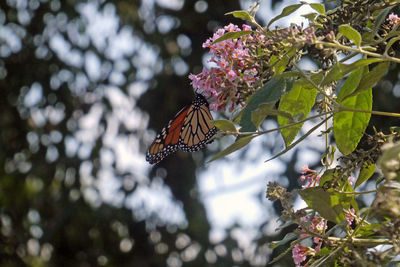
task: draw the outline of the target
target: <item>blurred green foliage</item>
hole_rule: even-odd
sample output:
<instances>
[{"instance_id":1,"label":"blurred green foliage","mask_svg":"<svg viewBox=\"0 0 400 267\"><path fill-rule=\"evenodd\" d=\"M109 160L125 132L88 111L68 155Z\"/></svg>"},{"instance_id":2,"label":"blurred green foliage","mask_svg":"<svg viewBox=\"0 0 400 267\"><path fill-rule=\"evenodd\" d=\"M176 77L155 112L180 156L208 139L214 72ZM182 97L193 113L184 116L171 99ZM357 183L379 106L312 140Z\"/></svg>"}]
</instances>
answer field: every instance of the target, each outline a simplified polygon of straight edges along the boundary
<instances>
[{"instance_id":1,"label":"blurred green foliage","mask_svg":"<svg viewBox=\"0 0 400 267\"><path fill-rule=\"evenodd\" d=\"M244 257L235 240L228 236L218 248L209 239L210 226L203 205L193 191L196 186L195 172L196 166L192 159L183 153L160 164L163 182L169 187L176 201L181 202L186 218L186 226L169 225L157 214L147 214L144 207L133 212L126 204L129 196L141 186L139 165L137 173L118 168L116 151L105 145L104 132L111 128L109 118L117 111L104 88L118 87L128 99L131 95L132 85L142 85L148 89L137 104L151 115L150 128L158 129L184 104L191 100L192 96L186 73L174 71L176 62L184 61L190 72L200 71L202 63L202 43L218 27L232 21L223 13L239 8L237 1L182 1L182 8L174 9L163 7L151 1L94 1L86 3L80 1L36 0L16 1L0 1L0 226L0 266L179 266L183 263L193 266L221 265L230 266L236 263L231 253L236 248L236 260L247 266L252 259ZM117 191L122 199L117 206L102 200L97 184L98 177L103 169L101 153L112 152L111 174L121 181ZM149 141L143 143L144 129L132 129L121 120L118 124L118 137L127 137L139 140L135 149L143 153ZM115 38L127 32L133 34L129 49L123 46L115 57ZM142 62L148 49L158 54L156 61L148 64ZM96 113L96 106L102 112L92 125L87 118ZM195 12L195 4L200 11L203 4L209 5L206 12ZM160 168L154 168L150 176L160 175ZM100 19L114 17L118 24L113 28L113 21ZM172 27L166 31L161 30L172 21ZM262 251L265 263L267 253ZM146 115L140 118L146 122Z\"/></svg>"}]
</instances>

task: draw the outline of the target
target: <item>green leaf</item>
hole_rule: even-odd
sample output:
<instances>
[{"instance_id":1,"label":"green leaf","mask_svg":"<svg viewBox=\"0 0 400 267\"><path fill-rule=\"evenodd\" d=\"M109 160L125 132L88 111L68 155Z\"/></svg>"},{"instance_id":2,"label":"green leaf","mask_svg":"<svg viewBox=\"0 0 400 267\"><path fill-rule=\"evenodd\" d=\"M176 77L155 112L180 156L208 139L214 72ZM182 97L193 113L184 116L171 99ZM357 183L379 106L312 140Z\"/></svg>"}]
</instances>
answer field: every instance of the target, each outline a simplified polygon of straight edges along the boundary
<instances>
[{"instance_id":1,"label":"green leaf","mask_svg":"<svg viewBox=\"0 0 400 267\"><path fill-rule=\"evenodd\" d=\"M287 68L290 60L293 55L297 54L298 50L294 48L290 47L282 51L277 55L272 55L270 59L270 64L275 75L283 73Z\"/></svg>"},{"instance_id":2,"label":"green leaf","mask_svg":"<svg viewBox=\"0 0 400 267\"><path fill-rule=\"evenodd\" d=\"M331 184L335 184L335 188L342 191L347 192L352 192L354 191L352 187L348 181L347 176L340 172L335 168L334 169L330 169L326 170L322 176L321 176L319 184L320 187L330 187ZM350 194L348 194L346 198L347 198L348 202L351 205L346 205L347 208L352 207L357 211L358 211L358 205L354 195Z\"/></svg>"},{"instance_id":3,"label":"green leaf","mask_svg":"<svg viewBox=\"0 0 400 267\"><path fill-rule=\"evenodd\" d=\"M279 15L275 17L268 23L267 28L274 22L278 20L291 14L301 7L304 4L293 4L295 5L290 5L284 8L280 15Z\"/></svg>"},{"instance_id":4,"label":"green leaf","mask_svg":"<svg viewBox=\"0 0 400 267\"><path fill-rule=\"evenodd\" d=\"M365 130L368 125L371 115L372 114L357 112L344 111L334 114L333 125L334 135L337 145L340 151L345 155L346 155L354 151L363 135ZM367 89L369 90L365 90L361 93L355 96L349 97L343 100L341 104L345 107L356 109L366 110L368 111L372 110L372 88ZM367 72L369 68L365 67L365 72Z\"/></svg>"},{"instance_id":5,"label":"green leaf","mask_svg":"<svg viewBox=\"0 0 400 267\"><path fill-rule=\"evenodd\" d=\"M331 254L333 250L331 249L326 248L328 247L323 247L317 254L316 252L316 256L328 255Z\"/></svg>"},{"instance_id":6,"label":"green leaf","mask_svg":"<svg viewBox=\"0 0 400 267\"><path fill-rule=\"evenodd\" d=\"M309 4L311 8L312 8L320 14L324 14L325 12L325 8L323 4L317 3L313 3Z\"/></svg>"},{"instance_id":7,"label":"green leaf","mask_svg":"<svg viewBox=\"0 0 400 267\"><path fill-rule=\"evenodd\" d=\"M280 76L278 77L285 78L296 78L296 79L300 76L301 76L300 72L298 71L287 71L278 75Z\"/></svg>"},{"instance_id":8,"label":"green leaf","mask_svg":"<svg viewBox=\"0 0 400 267\"><path fill-rule=\"evenodd\" d=\"M224 131L227 131L236 132L237 130L235 126L231 121L227 120L215 120L214 123L215 126L220 129Z\"/></svg>"},{"instance_id":9,"label":"green leaf","mask_svg":"<svg viewBox=\"0 0 400 267\"><path fill-rule=\"evenodd\" d=\"M236 39L249 34L254 33L254 31L238 31L236 32L228 32L224 34L224 35L220 37L211 44L214 44L225 40L232 39Z\"/></svg>"},{"instance_id":10,"label":"green leaf","mask_svg":"<svg viewBox=\"0 0 400 267\"><path fill-rule=\"evenodd\" d=\"M318 13L312 12L314 13L310 13L302 15L301 16L309 20L310 21L315 21L315 19L318 15Z\"/></svg>"},{"instance_id":11,"label":"green leaf","mask_svg":"<svg viewBox=\"0 0 400 267\"><path fill-rule=\"evenodd\" d=\"M354 96L366 90L367 90L376 84L386 73L390 65L390 62L381 62L370 71L372 72L366 72L361 80L359 85L358 87L355 91L350 94L345 97L349 97Z\"/></svg>"},{"instance_id":12,"label":"green leaf","mask_svg":"<svg viewBox=\"0 0 400 267\"><path fill-rule=\"evenodd\" d=\"M273 110L274 112L275 103L262 103L264 104L260 104L258 108L254 110L253 111L251 114L251 122L258 128L264 120L268 115L272 115L274 114Z\"/></svg>"},{"instance_id":13,"label":"green leaf","mask_svg":"<svg viewBox=\"0 0 400 267\"><path fill-rule=\"evenodd\" d=\"M326 170L322 176L321 176L319 184L321 187L325 185L328 182L334 180L338 180L338 175L339 175L336 169L329 169L327 170Z\"/></svg>"},{"instance_id":14,"label":"green leaf","mask_svg":"<svg viewBox=\"0 0 400 267\"><path fill-rule=\"evenodd\" d=\"M273 107L275 107L275 103L271 103L273 104L260 104L259 108L253 111L251 115L251 121L252 121L254 125L260 125L265 118L270 115L282 116L288 120L288 121L293 122L294 120L293 116L288 112L284 111L277 110Z\"/></svg>"},{"instance_id":15,"label":"green leaf","mask_svg":"<svg viewBox=\"0 0 400 267\"><path fill-rule=\"evenodd\" d=\"M379 231L382 227L382 224L380 223L372 223L374 224L363 225L358 228L355 234L359 235L363 237L367 237L374 234Z\"/></svg>"},{"instance_id":16,"label":"green leaf","mask_svg":"<svg viewBox=\"0 0 400 267\"><path fill-rule=\"evenodd\" d=\"M391 126L390 129L391 133L394 133L399 134L400 132L400 127L398 126Z\"/></svg>"},{"instance_id":17,"label":"green leaf","mask_svg":"<svg viewBox=\"0 0 400 267\"><path fill-rule=\"evenodd\" d=\"M324 218L335 223L339 223L345 219L344 213L343 211L345 208L350 206L351 197L347 196L346 194L342 194L324 189L320 187L312 187L297 191L308 206L316 211Z\"/></svg>"},{"instance_id":18,"label":"green leaf","mask_svg":"<svg viewBox=\"0 0 400 267\"><path fill-rule=\"evenodd\" d=\"M275 155L271 158L265 161L266 162L270 161L280 156L289 151L293 148L299 143L316 130L323 124L324 124L326 120L324 120L318 124L308 131L307 133L302 136L297 140L288 146L282 151L279 153Z\"/></svg>"},{"instance_id":19,"label":"green leaf","mask_svg":"<svg viewBox=\"0 0 400 267\"><path fill-rule=\"evenodd\" d=\"M383 59L379 59L375 58L376 59L362 59L355 62L351 64L347 64L339 63L335 64L329 72L323 81L321 85L323 86L335 81L342 79L344 76L356 69L360 67L369 65L377 62L381 62L382 60Z\"/></svg>"},{"instance_id":20,"label":"green leaf","mask_svg":"<svg viewBox=\"0 0 400 267\"><path fill-rule=\"evenodd\" d=\"M361 41L362 41L360 33L349 25L347 24L343 25L340 25L339 28L339 32L345 36L345 37L354 42L355 45L359 47L361 45Z\"/></svg>"},{"instance_id":21,"label":"green leaf","mask_svg":"<svg viewBox=\"0 0 400 267\"><path fill-rule=\"evenodd\" d=\"M363 75L364 68L360 67L352 72L346 80L342 87L341 88L338 95L337 102L339 102L339 103L347 96L354 92L354 91L358 86L360 82Z\"/></svg>"},{"instance_id":22,"label":"green leaf","mask_svg":"<svg viewBox=\"0 0 400 267\"><path fill-rule=\"evenodd\" d=\"M234 11L226 13L224 14L227 15L232 15L237 18L239 18L243 20L253 21L253 19L247 11L240 10L238 11Z\"/></svg>"},{"instance_id":23,"label":"green leaf","mask_svg":"<svg viewBox=\"0 0 400 267\"><path fill-rule=\"evenodd\" d=\"M389 50L392 46L392 45L400 40L400 36L398 37L397 37L390 39L390 40L386 46L385 51L384 53L387 54Z\"/></svg>"},{"instance_id":24,"label":"green leaf","mask_svg":"<svg viewBox=\"0 0 400 267\"><path fill-rule=\"evenodd\" d=\"M243 112L244 109L243 109L239 111L237 115L235 115L234 119L233 117L233 122L236 123L240 123Z\"/></svg>"},{"instance_id":25,"label":"green leaf","mask_svg":"<svg viewBox=\"0 0 400 267\"><path fill-rule=\"evenodd\" d=\"M307 263L312 263L308 265L309 267L324 266L331 266L338 267L338 265L336 263L337 259L334 258L336 257L332 257L332 252L334 252L334 250L332 249L328 249L327 247L323 247L319 252L315 254L316 257L311 258L309 262Z\"/></svg>"},{"instance_id":26,"label":"green leaf","mask_svg":"<svg viewBox=\"0 0 400 267\"><path fill-rule=\"evenodd\" d=\"M298 120L301 120L308 116L308 115L315 103L316 96L318 92L318 90L314 88L311 88L305 83L301 80L295 83L291 91L287 94L282 97L279 104L279 110L284 111L289 113ZM290 145L297 135L301 128L303 124L296 124L294 126L280 130L283 138L286 146ZM278 122L280 127L285 126L291 123L287 118L278 115Z\"/></svg>"},{"instance_id":27,"label":"green leaf","mask_svg":"<svg viewBox=\"0 0 400 267\"><path fill-rule=\"evenodd\" d=\"M241 127L240 132L252 132L257 130L262 121L257 121L256 126L252 121L252 112L259 109L261 104L274 105L281 97L283 95L291 90L293 84L293 80L288 78L273 78L266 83L266 84L253 94L253 95L243 111L241 118L240 125Z\"/></svg>"},{"instance_id":28,"label":"green leaf","mask_svg":"<svg viewBox=\"0 0 400 267\"><path fill-rule=\"evenodd\" d=\"M240 149L248 144L255 136L245 136L247 137L240 138L236 140L236 142L231 145L211 158L208 162L211 162L215 160L226 156Z\"/></svg>"},{"instance_id":29,"label":"green leaf","mask_svg":"<svg viewBox=\"0 0 400 267\"><path fill-rule=\"evenodd\" d=\"M285 236L282 240L278 241L273 241L269 244L269 248L275 248L279 246L283 245L291 241L292 240L296 239L298 235L294 233L289 233L285 235Z\"/></svg>"},{"instance_id":30,"label":"green leaf","mask_svg":"<svg viewBox=\"0 0 400 267\"><path fill-rule=\"evenodd\" d=\"M355 188L356 188L369 179L373 174L375 170L375 164L370 164L366 162L364 162L359 174L358 178L355 184Z\"/></svg>"}]
</instances>

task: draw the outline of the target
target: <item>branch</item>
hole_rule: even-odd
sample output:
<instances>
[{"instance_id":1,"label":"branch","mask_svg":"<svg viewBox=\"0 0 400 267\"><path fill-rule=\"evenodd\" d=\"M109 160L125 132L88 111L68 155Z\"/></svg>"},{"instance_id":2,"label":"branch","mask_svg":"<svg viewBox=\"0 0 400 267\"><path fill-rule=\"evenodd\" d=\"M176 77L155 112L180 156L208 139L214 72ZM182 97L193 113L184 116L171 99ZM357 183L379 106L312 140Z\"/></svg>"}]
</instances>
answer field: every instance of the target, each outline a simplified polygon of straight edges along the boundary
<instances>
[{"instance_id":1,"label":"branch","mask_svg":"<svg viewBox=\"0 0 400 267\"><path fill-rule=\"evenodd\" d=\"M372 57L379 58L385 61L390 61L398 63L400 63L400 59L386 55L382 55L377 53L370 52L365 50L360 47L361 48L356 48L348 46L343 45L335 41L332 43L320 41L316 41L315 44L318 45L318 44L321 45L329 47L333 47L344 50L357 52L363 54L367 55Z\"/></svg>"},{"instance_id":2,"label":"branch","mask_svg":"<svg viewBox=\"0 0 400 267\"><path fill-rule=\"evenodd\" d=\"M375 111L363 110L351 108L341 106L341 105L338 106L338 110L337 112L349 111L354 112L367 113L375 115L387 116L394 117L400 117L400 114L398 113L385 112L379 111Z\"/></svg>"},{"instance_id":3,"label":"branch","mask_svg":"<svg viewBox=\"0 0 400 267\"><path fill-rule=\"evenodd\" d=\"M253 135L257 136L268 133L281 130L287 128L306 122L306 121L321 117L328 114L332 114L334 112L332 111L327 111L304 119L296 122L291 123L287 125L269 130L262 131L248 132L239 132L225 131L221 131L220 134L225 135L244 136Z\"/></svg>"}]
</instances>

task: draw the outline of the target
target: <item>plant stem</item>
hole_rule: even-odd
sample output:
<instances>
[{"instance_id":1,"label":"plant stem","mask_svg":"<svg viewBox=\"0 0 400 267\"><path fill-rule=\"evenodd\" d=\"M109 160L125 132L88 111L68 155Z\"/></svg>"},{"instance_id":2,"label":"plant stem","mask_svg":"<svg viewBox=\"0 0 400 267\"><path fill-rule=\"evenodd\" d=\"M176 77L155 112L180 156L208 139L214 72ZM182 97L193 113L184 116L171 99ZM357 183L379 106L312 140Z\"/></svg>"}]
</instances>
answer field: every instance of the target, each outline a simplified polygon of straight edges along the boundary
<instances>
[{"instance_id":1,"label":"plant stem","mask_svg":"<svg viewBox=\"0 0 400 267\"><path fill-rule=\"evenodd\" d=\"M335 104L338 104L333 98L326 94L326 92L324 91L305 73L304 72L294 61L292 64L307 81L318 90L318 92L325 96L327 98Z\"/></svg>"},{"instance_id":2,"label":"plant stem","mask_svg":"<svg viewBox=\"0 0 400 267\"><path fill-rule=\"evenodd\" d=\"M363 110L351 108L340 106L338 107L339 111L337 112L349 111L354 112L367 113L375 115L387 116L396 117L400 117L400 114L398 113L385 112L379 111L375 111Z\"/></svg>"},{"instance_id":3,"label":"plant stem","mask_svg":"<svg viewBox=\"0 0 400 267\"><path fill-rule=\"evenodd\" d=\"M380 54L367 51L361 48L356 48L348 46L343 45L337 42L332 43L320 41L316 41L315 45L316 44L319 44L324 46L333 47L344 50L352 51L364 54L372 57L379 58L385 61L390 61L398 63L400 63L400 59L399 58L391 57L387 55L382 55Z\"/></svg>"},{"instance_id":4,"label":"plant stem","mask_svg":"<svg viewBox=\"0 0 400 267\"><path fill-rule=\"evenodd\" d=\"M284 126L269 130L252 132L238 132L226 131L220 132L221 134L226 135L242 136L255 135L259 136L260 135L272 132L277 131L294 126L319 117L334 113L343 112L347 111L348 112L355 112L366 113L376 115L387 116L396 117L400 117L400 113L396 113L377 111L373 111L356 109L352 108L344 107L338 104L338 107L336 111L327 111L304 119L297 122L294 122Z\"/></svg>"},{"instance_id":5,"label":"plant stem","mask_svg":"<svg viewBox=\"0 0 400 267\"><path fill-rule=\"evenodd\" d=\"M267 264L271 264L274 263L278 261L291 251L295 246L295 245L299 243L303 240L309 237L306 236L301 238L300 238L291 242L290 247L282 253L275 258L270 262Z\"/></svg>"},{"instance_id":6,"label":"plant stem","mask_svg":"<svg viewBox=\"0 0 400 267\"><path fill-rule=\"evenodd\" d=\"M291 123L287 125L269 130L252 132L239 132L225 131L221 133L224 135L231 135L240 136L255 135L257 136L268 133L281 130L287 128L306 122L306 121L321 117L322 116L333 113L333 111L328 111L323 113L315 115L299 121L297 122Z\"/></svg>"},{"instance_id":7,"label":"plant stem","mask_svg":"<svg viewBox=\"0 0 400 267\"><path fill-rule=\"evenodd\" d=\"M346 192L338 190L334 190L334 191L339 193L346 194L358 195L365 194L375 193L378 191L376 190L365 191L359 192Z\"/></svg>"},{"instance_id":8,"label":"plant stem","mask_svg":"<svg viewBox=\"0 0 400 267\"><path fill-rule=\"evenodd\" d=\"M328 237L327 240L340 243L345 242L357 245L372 246L374 246L386 244L392 244L392 241L388 239L374 239L354 238L344 238L332 237Z\"/></svg>"}]
</instances>

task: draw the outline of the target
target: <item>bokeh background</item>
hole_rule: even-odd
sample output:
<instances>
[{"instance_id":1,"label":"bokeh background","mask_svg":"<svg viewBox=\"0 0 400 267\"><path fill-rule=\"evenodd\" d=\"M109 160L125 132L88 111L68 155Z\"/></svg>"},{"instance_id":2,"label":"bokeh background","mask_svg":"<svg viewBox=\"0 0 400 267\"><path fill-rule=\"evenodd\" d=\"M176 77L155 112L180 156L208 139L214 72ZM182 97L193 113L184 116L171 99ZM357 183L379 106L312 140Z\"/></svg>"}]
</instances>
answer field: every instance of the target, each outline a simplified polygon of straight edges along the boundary
<instances>
[{"instance_id":1,"label":"bokeh background","mask_svg":"<svg viewBox=\"0 0 400 267\"><path fill-rule=\"evenodd\" d=\"M0 5L0 266L254 266L263 266L286 248L271 249L267 246L271 240L280 240L292 227L277 230L280 206L265 199L266 182L276 181L290 190L299 188L298 176L302 164L318 165L318 157L323 148L323 141L313 137L299 149L267 164L263 161L282 150L284 144L277 133L254 140L249 147L221 160L205 164L209 157L233 142L231 136L218 139L205 150L194 153L179 152L153 167L145 161L145 151L157 133L183 105L190 103L194 95L187 77L189 73L198 73L207 62L208 54L200 45L217 29L232 22L241 26L242 22L224 13L248 8L254 1L214 0L115 0L111 1L41 0L1 0ZM400 94L397 71L393 69L386 80L374 89L380 91L374 102L375 110L396 111ZM262 1L258 19L263 24L281 11L283 6L297 1ZM379 130L396 123L385 118L372 118ZM297 13L278 23L284 26L292 22L301 23L301 16ZM265 129L278 126L273 119L262 124ZM278 264L291 267L292 261L289 255ZM301 66L313 68L312 60L304 60ZM229 118L231 114L214 114L214 118Z\"/></svg>"}]
</instances>

